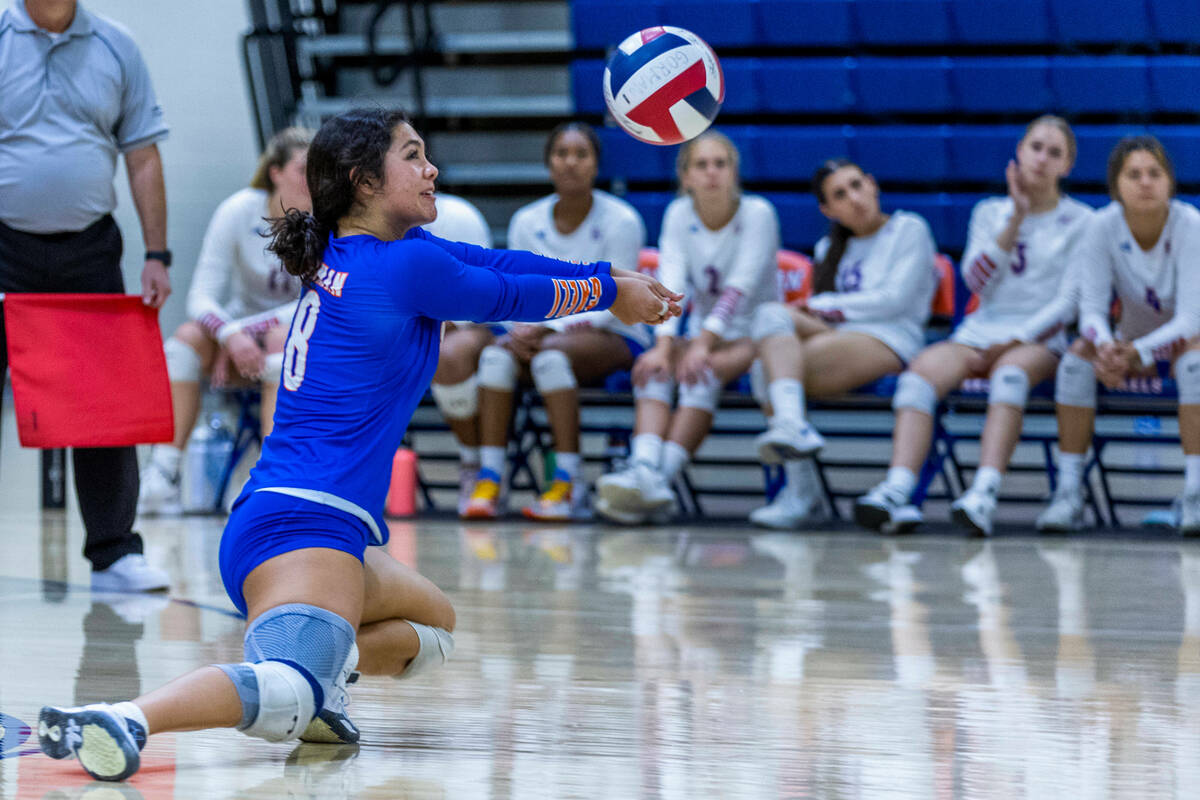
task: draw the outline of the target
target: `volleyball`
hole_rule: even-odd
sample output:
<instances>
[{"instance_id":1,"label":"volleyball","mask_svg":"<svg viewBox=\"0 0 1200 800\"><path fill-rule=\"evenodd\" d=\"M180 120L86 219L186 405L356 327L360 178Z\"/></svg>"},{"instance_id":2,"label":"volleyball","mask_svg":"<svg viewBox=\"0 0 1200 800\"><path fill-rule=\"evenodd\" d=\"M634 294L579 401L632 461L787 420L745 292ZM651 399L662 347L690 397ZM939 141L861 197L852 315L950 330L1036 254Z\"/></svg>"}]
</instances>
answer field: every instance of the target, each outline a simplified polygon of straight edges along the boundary
<instances>
[{"instance_id":1,"label":"volleyball","mask_svg":"<svg viewBox=\"0 0 1200 800\"><path fill-rule=\"evenodd\" d=\"M725 89L723 73L716 55L707 43L693 33L679 27L661 26L639 31L622 41L609 59L604 72L603 91L607 107L621 128L640 141L658 145L678 144L702 133L714 120L724 99Z\"/></svg>"}]
</instances>

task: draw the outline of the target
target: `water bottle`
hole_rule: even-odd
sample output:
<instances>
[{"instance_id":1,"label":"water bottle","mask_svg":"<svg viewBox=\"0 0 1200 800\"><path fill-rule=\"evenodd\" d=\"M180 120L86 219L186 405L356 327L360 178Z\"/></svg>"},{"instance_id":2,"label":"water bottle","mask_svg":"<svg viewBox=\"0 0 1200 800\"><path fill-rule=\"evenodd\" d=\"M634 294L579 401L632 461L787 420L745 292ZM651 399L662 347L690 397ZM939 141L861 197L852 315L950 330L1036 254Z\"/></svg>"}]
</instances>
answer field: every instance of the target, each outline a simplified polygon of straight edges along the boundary
<instances>
[{"instance_id":1,"label":"water bottle","mask_svg":"<svg viewBox=\"0 0 1200 800\"><path fill-rule=\"evenodd\" d=\"M188 440L185 453L185 511L207 513L214 509L219 499L217 494L222 476L232 454L234 444L232 435L220 414L213 413L195 427Z\"/></svg>"}]
</instances>

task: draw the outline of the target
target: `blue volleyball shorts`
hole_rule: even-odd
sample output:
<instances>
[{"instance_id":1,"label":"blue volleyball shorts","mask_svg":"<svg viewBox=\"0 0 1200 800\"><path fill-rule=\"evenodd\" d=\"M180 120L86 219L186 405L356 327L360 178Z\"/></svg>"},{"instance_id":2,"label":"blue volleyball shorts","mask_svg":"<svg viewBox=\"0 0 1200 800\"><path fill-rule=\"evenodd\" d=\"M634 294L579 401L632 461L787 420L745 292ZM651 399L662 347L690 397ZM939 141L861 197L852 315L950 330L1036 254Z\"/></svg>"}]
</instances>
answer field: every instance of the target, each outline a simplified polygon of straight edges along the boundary
<instances>
[{"instance_id":1,"label":"blue volleyball shorts","mask_svg":"<svg viewBox=\"0 0 1200 800\"><path fill-rule=\"evenodd\" d=\"M292 551L309 548L327 548L349 553L362 561L370 539L370 533L365 523L353 515L335 508L300 498L269 491L257 491L242 497L234 507L220 540L219 561L222 580L229 597L241 613L247 614L247 605L243 593L244 580L255 568L271 558Z\"/></svg>"}]
</instances>

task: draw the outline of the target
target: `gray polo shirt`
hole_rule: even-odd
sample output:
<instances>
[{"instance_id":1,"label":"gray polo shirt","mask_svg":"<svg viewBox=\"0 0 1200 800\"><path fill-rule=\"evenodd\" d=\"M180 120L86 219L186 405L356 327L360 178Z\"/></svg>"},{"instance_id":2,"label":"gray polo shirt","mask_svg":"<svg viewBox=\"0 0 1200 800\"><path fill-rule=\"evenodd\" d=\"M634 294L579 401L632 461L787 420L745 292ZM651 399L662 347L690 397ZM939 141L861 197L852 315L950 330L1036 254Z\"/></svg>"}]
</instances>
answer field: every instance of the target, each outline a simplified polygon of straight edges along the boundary
<instances>
[{"instance_id":1,"label":"gray polo shirt","mask_svg":"<svg viewBox=\"0 0 1200 800\"><path fill-rule=\"evenodd\" d=\"M71 25L63 34L52 34L35 26L22 1L18 0L0 14L0 221L13 228L30 233L51 233L82 230L116 208L114 180L118 152L129 152L164 139L168 131L142 56L127 29L78 5Z\"/></svg>"}]
</instances>

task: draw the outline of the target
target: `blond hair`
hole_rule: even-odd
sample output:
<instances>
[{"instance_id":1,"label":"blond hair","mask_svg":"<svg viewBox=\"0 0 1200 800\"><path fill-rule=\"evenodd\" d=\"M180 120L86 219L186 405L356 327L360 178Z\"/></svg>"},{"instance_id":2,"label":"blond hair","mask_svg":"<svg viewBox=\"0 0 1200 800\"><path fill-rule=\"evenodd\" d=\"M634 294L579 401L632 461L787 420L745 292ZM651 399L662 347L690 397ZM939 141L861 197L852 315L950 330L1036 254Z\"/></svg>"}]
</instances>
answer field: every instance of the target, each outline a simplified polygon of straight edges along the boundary
<instances>
[{"instance_id":1,"label":"blond hair","mask_svg":"<svg viewBox=\"0 0 1200 800\"><path fill-rule=\"evenodd\" d=\"M1063 134L1066 141L1069 163L1073 166L1076 160L1077 152L1076 137L1069 123L1062 117L1050 114L1045 114L1035 119L1028 124L1022 136L1022 142L1027 138L1035 128L1041 125L1049 125L1055 127Z\"/></svg>"},{"instance_id":2,"label":"blond hair","mask_svg":"<svg viewBox=\"0 0 1200 800\"><path fill-rule=\"evenodd\" d=\"M710 140L720 143L726 150L733 169L735 182L735 193L740 194L740 154L738 148L729 137L717 130L709 129L683 144L678 151L676 163L677 176L681 185L680 194L684 193L682 187L683 177L690 165L693 151L699 142Z\"/></svg>"},{"instance_id":3,"label":"blond hair","mask_svg":"<svg viewBox=\"0 0 1200 800\"><path fill-rule=\"evenodd\" d=\"M276 189L270 177L270 167L282 167L289 162L297 150L307 149L313 138L313 131L299 127L288 127L275 134L268 142L261 156L249 185L253 188L271 192Z\"/></svg>"}]
</instances>

